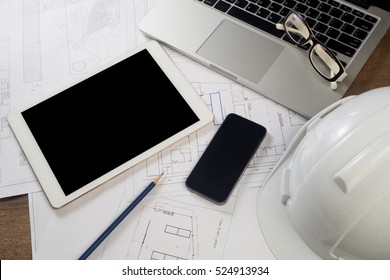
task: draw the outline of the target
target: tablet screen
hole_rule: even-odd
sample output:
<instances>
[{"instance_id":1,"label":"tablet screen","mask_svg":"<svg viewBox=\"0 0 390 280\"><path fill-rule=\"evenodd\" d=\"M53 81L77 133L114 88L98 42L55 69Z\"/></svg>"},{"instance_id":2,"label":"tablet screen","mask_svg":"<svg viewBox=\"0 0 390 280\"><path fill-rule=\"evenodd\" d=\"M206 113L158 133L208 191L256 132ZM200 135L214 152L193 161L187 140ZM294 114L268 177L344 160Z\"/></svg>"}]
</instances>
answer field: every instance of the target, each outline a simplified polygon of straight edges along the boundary
<instances>
[{"instance_id":1,"label":"tablet screen","mask_svg":"<svg viewBox=\"0 0 390 280\"><path fill-rule=\"evenodd\" d=\"M146 49L65 90L22 112L23 117L59 183L65 195L69 195L85 185L121 165L159 143L200 120Z\"/></svg>"}]
</instances>

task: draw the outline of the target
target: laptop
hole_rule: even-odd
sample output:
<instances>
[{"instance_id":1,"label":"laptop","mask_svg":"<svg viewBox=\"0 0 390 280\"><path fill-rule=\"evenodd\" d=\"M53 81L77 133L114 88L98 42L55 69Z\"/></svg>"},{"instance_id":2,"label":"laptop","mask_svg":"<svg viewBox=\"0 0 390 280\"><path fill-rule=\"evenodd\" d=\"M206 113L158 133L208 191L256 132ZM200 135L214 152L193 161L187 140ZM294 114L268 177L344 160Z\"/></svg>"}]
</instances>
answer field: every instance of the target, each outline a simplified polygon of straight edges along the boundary
<instances>
[{"instance_id":1,"label":"laptop","mask_svg":"<svg viewBox=\"0 0 390 280\"><path fill-rule=\"evenodd\" d=\"M329 105L341 99L375 48L390 26L390 0L351 0L347 1L333 0L160 0L141 21L139 27L146 35L184 54L247 87L307 117L311 117ZM321 77L312 67L307 50L298 47L287 40L284 31L276 28L276 23L281 23L290 11L295 11L303 16L319 41L329 48L345 66L348 75L338 86L336 90L331 89L330 83Z\"/></svg>"}]
</instances>

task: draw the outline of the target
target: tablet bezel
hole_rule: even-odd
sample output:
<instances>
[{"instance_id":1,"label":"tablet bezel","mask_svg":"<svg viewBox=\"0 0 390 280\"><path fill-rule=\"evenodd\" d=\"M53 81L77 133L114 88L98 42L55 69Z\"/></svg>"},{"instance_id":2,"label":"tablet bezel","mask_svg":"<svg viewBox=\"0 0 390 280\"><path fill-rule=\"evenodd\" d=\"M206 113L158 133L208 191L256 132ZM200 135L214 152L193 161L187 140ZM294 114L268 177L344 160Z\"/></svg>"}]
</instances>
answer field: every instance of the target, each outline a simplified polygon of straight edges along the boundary
<instances>
[{"instance_id":1,"label":"tablet bezel","mask_svg":"<svg viewBox=\"0 0 390 280\"><path fill-rule=\"evenodd\" d=\"M22 148L48 199L53 207L58 208L66 204L137 164L140 163L211 122L213 119L213 115L206 103L201 98L160 45L155 41L151 41L141 46L118 57L109 63L98 68L94 71L80 79L65 85L41 99L34 102L17 110L12 110L7 117L13 131ZM65 194L32 133L22 115L24 111L73 86L81 82L127 58L143 50L146 49L180 94L195 114L200 120L142 153L85 185L77 190L68 195Z\"/></svg>"}]
</instances>

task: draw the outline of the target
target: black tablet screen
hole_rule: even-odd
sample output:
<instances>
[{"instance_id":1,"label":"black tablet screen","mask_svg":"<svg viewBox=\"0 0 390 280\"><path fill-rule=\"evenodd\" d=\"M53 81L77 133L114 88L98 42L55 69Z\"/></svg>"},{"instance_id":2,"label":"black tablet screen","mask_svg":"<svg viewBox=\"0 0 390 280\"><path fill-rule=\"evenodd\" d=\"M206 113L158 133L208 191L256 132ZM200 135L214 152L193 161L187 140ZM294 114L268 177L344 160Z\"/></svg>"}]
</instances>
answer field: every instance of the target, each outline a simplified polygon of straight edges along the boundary
<instances>
[{"instance_id":1,"label":"black tablet screen","mask_svg":"<svg viewBox=\"0 0 390 280\"><path fill-rule=\"evenodd\" d=\"M152 57L147 50L143 50L46 100L22 112L24 118L66 196L90 182L96 179L193 124L199 120L174 86Z\"/></svg>"}]
</instances>

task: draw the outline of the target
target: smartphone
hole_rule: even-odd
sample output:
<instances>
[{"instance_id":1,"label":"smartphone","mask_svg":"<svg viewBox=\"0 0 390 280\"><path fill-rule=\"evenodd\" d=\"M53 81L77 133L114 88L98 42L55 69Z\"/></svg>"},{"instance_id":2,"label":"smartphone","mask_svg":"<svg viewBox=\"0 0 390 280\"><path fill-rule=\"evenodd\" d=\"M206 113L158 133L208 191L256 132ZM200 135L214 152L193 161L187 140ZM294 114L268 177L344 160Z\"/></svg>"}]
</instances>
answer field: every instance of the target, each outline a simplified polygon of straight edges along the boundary
<instances>
[{"instance_id":1,"label":"smartphone","mask_svg":"<svg viewBox=\"0 0 390 280\"><path fill-rule=\"evenodd\" d=\"M233 113L227 116L192 170L185 182L188 189L218 204L224 204L227 200L244 172L248 164L259 147L265 137L267 132L266 128L259 124Z\"/></svg>"}]
</instances>

